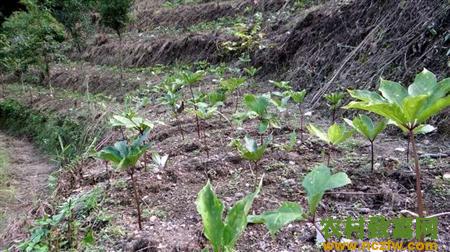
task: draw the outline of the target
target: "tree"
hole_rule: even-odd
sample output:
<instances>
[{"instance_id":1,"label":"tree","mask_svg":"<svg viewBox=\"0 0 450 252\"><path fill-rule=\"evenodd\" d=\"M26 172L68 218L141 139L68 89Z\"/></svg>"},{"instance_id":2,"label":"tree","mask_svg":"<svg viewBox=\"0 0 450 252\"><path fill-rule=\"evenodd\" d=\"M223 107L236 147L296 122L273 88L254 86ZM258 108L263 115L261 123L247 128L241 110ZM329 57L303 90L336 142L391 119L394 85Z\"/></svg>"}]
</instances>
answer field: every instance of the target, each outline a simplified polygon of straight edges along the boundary
<instances>
[{"instance_id":1,"label":"tree","mask_svg":"<svg viewBox=\"0 0 450 252\"><path fill-rule=\"evenodd\" d=\"M15 71L19 71L21 75L32 65L39 67L43 74L43 81L50 85L49 79L50 75L50 64L52 59L52 55L55 53L60 42L64 41L64 30L60 23L53 17L48 9L44 7L38 7L36 3L32 1L23 2L26 6L27 11L19 11L12 14L2 25L3 33L11 46L8 50L8 54L11 58L9 66ZM16 67L13 66L15 63Z\"/></svg>"},{"instance_id":2,"label":"tree","mask_svg":"<svg viewBox=\"0 0 450 252\"><path fill-rule=\"evenodd\" d=\"M101 23L106 27L113 29L119 37L119 48L122 49L122 34L123 30L130 21L129 11L131 7L133 0L100 0L100 6L99 10L101 18ZM123 64L123 60L122 59L120 70L120 74L122 80L123 78L123 70L122 72Z\"/></svg>"},{"instance_id":3,"label":"tree","mask_svg":"<svg viewBox=\"0 0 450 252\"><path fill-rule=\"evenodd\" d=\"M117 34L121 41L122 35L123 30L130 20L129 11L132 5L133 0L100 0L100 7L99 9L101 17L101 23L106 27L113 29Z\"/></svg>"},{"instance_id":4,"label":"tree","mask_svg":"<svg viewBox=\"0 0 450 252\"><path fill-rule=\"evenodd\" d=\"M55 17L65 28L71 36L75 47L81 53L85 38L84 38L88 33L90 26L90 12L93 10L95 1L91 0L60 0L51 3L52 11Z\"/></svg>"},{"instance_id":5,"label":"tree","mask_svg":"<svg viewBox=\"0 0 450 252\"><path fill-rule=\"evenodd\" d=\"M364 90L350 90L349 94L357 100L349 103L344 108L365 110L382 116L390 120L390 122L398 127L403 131L408 133L410 142L412 146L412 152L415 163L416 182L417 204L418 213L420 217L424 217L425 208L421 188L421 174L415 139L416 134L422 132L428 119L444 110L446 107L450 106L450 77L438 82L436 76L425 68L421 73L417 74L413 83L407 89L399 83L383 79L381 79L379 90L381 94L372 91Z\"/></svg>"}]
</instances>

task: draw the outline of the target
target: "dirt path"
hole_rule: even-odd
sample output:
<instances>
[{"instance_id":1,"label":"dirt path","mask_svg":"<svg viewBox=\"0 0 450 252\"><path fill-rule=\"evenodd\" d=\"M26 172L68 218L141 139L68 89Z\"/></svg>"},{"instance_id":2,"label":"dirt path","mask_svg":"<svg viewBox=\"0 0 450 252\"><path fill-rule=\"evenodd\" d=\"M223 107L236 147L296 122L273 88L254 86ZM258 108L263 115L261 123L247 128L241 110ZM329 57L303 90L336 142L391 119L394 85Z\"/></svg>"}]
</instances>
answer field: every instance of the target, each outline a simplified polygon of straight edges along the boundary
<instances>
[{"instance_id":1,"label":"dirt path","mask_svg":"<svg viewBox=\"0 0 450 252\"><path fill-rule=\"evenodd\" d=\"M2 189L0 187L0 250L8 246L9 243L17 238L24 223L25 223L31 209L42 196L46 194L48 174L52 171L53 167L48 161L48 159L36 150L29 141L8 136L0 132L0 150L6 157L6 162L5 169L8 174L8 180Z\"/></svg>"}]
</instances>

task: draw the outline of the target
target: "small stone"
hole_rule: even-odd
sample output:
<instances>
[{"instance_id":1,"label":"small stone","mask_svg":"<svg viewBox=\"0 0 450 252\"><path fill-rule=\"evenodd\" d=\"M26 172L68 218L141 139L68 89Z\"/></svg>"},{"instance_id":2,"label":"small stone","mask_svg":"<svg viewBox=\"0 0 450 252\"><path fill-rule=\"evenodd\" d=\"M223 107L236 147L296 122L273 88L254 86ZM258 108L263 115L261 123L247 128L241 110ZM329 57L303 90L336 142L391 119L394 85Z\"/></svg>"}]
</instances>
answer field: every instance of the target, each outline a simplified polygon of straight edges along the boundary
<instances>
[{"instance_id":1,"label":"small stone","mask_svg":"<svg viewBox=\"0 0 450 252\"><path fill-rule=\"evenodd\" d=\"M157 180L162 180L162 177L159 175L156 176Z\"/></svg>"},{"instance_id":2,"label":"small stone","mask_svg":"<svg viewBox=\"0 0 450 252\"><path fill-rule=\"evenodd\" d=\"M368 208L361 208L360 207L359 212L363 214L367 214L371 212L372 211Z\"/></svg>"},{"instance_id":3,"label":"small stone","mask_svg":"<svg viewBox=\"0 0 450 252\"><path fill-rule=\"evenodd\" d=\"M293 161L289 161L290 166L291 165L295 165L295 162Z\"/></svg>"},{"instance_id":4,"label":"small stone","mask_svg":"<svg viewBox=\"0 0 450 252\"><path fill-rule=\"evenodd\" d=\"M443 175L443 179L446 181L450 182L450 173L446 173Z\"/></svg>"},{"instance_id":5,"label":"small stone","mask_svg":"<svg viewBox=\"0 0 450 252\"><path fill-rule=\"evenodd\" d=\"M394 150L398 152L405 152L405 148L401 147L396 148Z\"/></svg>"},{"instance_id":6,"label":"small stone","mask_svg":"<svg viewBox=\"0 0 450 252\"><path fill-rule=\"evenodd\" d=\"M155 222L157 220L157 216L151 216L149 220L151 221L149 222Z\"/></svg>"},{"instance_id":7,"label":"small stone","mask_svg":"<svg viewBox=\"0 0 450 252\"><path fill-rule=\"evenodd\" d=\"M236 193L235 196L236 198L240 198L244 197L244 194L240 192Z\"/></svg>"},{"instance_id":8,"label":"small stone","mask_svg":"<svg viewBox=\"0 0 450 252\"><path fill-rule=\"evenodd\" d=\"M245 186L248 187L251 185L248 183L246 183Z\"/></svg>"}]
</instances>

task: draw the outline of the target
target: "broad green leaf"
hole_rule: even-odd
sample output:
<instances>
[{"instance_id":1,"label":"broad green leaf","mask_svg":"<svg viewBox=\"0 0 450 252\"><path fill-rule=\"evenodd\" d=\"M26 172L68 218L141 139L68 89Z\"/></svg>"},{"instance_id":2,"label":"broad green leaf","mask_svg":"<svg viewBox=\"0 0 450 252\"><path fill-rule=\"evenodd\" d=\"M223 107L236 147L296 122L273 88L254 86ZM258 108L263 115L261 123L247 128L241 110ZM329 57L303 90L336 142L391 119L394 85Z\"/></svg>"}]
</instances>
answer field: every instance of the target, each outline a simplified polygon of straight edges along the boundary
<instances>
[{"instance_id":1,"label":"broad green leaf","mask_svg":"<svg viewBox=\"0 0 450 252\"><path fill-rule=\"evenodd\" d=\"M397 104L399 106L401 106L403 100L408 94L407 90L399 83L383 79L382 78L380 82L380 86L379 90L382 94L389 102Z\"/></svg>"},{"instance_id":2,"label":"broad green leaf","mask_svg":"<svg viewBox=\"0 0 450 252\"><path fill-rule=\"evenodd\" d=\"M197 212L201 215L204 228L204 233L207 238L211 243L213 245L214 251L220 251L220 249L223 245L223 240L224 230L225 226L222 220L222 217L224 208L223 204L219 198L215 194L209 181L198 194L197 201L196 199Z\"/></svg>"},{"instance_id":3,"label":"broad green leaf","mask_svg":"<svg viewBox=\"0 0 450 252\"><path fill-rule=\"evenodd\" d=\"M364 136L371 141L374 141L378 134L385 129L386 125L386 120L382 120L374 124L374 123L371 119L371 118L365 115L360 115L356 117L351 121L348 119L344 118L344 121L362 135Z\"/></svg>"},{"instance_id":4,"label":"broad green leaf","mask_svg":"<svg viewBox=\"0 0 450 252\"><path fill-rule=\"evenodd\" d=\"M290 95L293 101L297 104L303 103L306 93L306 90L301 90L303 91L291 91L289 95Z\"/></svg>"},{"instance_id":5,"label":"broad green leaf","mask_svg":"<svg viewBox=\"0 0 450 252\"><path fill-rule=\"evenodd\" d=\"M424 109L422 111L418 116L417 118L418 122L422 123L426 122L429 118L437 114L446 108L450 106L450 95L446 96L446 97L439 99L433 103L429 105Z\"/></svg>"},{"instance_id":6,"label":"broad green leaf","mask_svg":"<svg viewBox=\"0 0 450 252\"><path fill-rule=\"evenodd\" d=\"M269 105L269 100L264 96L257 96L250 94L248 94L244 96L244 103L247 107L249 109L252 111L256 112L257 114L261 116L265 114L266 114L268 105Z\"/></svg>"},{"instance_id":7,"label":"broad green leaf","mask_svg":"<svg viewBox=\"0 0 450 252\"><path fill-rule=\"evenodd\" d=\"M334 145L338 145L346 141L352 134L352 132L348 130L347 129L344 124L340 124L334 123L333 125L328 128L328 132L327 137L328 138L330 143Z\"/></svg>"},{"instance_id":8,"label":"broad green leaf","mask_svg":"<svg viewBox=\"0 0 450 252\"><path fill-rule=\"evenodd\" d=\"M294 202L284 202L278 209L271 211L267 211L260 215L251 215L247 218L249 223L265 224L271 234L271 235L275 235L281 228L290 223L295 221L299 221L304 219L303 214L303 210L299 204Z\"/></svg>"},{"instance_id":9,"label":"broad green leaf","mask_svg":"<svg viewBox=\"0 0 450 252\"><path fill-rule=\"evenodd\" d=\"M255 192L249 194L242 199L235 203L235 204L229 211L225 220L225 225L223 235L223 243L225 247L229 249L233 249L237 240L242 233L245 229L247 225L247 217L254 200L261 190L263 178L261 178L260 182Z\"/></svg>"},{"instance_id":10,"label":"broad green leaf","mask_svg":"<svg viewBox=\"0 0 450 252\"><path fill-rule=\"evenodd\" d=\"M366 90L348 90L349 93L351 97L358 99L364 102L368 102L375 103L385 102L385 100L382 96L375 92Z\"/></svg>"},{"instance_id":11,"label":"broad green leaf","mask_svg":"<svg viewBox=\"0 0 450 252\"><path fill-rule=\"evenodd\" d=\"M307 193L307 197L309 208L309 214L312 215L316 212L317 207L325 192L325 191L333 189L344 186L352 182L345 173L341 172L331 175L331 171L326 165L320 164L313 168L311 172L306 175L302 183L302 185L305 189Z\"/></svg>"},{"instance_id":12,"label":"broad green leaf","mask_svg":"<svg viewBox=\"0 0 450 252\"><path fill-rule=\"evenodd\" d=\"M327 133L326 133L322 130L313 124L310 124L306 126L308 130L312 135L314 135L323 141L327 143L330 143L330 140L328 138Z\"/></svg>"},{"instance_id":13,"label":"broad green leaf","mask_svg":"<svg viewBox=\"0 0 450 252\"><path fill-rule=\"evenodd\" d=\"M424 69L421 73L417 74L414 81L408 88L408 94L411 96L421 96L423 95L428 96L432 94L434 92L437 85L437 80L435 75L431 72L426 69Z\"/></svg>"}]
</instances>

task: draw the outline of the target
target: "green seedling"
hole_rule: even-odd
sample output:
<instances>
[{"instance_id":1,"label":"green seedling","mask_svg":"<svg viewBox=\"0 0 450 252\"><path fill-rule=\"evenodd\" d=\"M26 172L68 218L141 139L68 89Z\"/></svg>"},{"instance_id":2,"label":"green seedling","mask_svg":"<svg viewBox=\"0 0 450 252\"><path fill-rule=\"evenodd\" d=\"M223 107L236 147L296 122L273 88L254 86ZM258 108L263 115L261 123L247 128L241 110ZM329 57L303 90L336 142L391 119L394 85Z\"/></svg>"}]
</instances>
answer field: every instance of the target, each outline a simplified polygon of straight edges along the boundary
<instances>
[{"instance_id":1,"label":"green seedling","mask_svg":"<svg viewBox=\"0 0 450 252\"><path fill-rule=\"evenodd\" d=\"M258 163L264 156L266 150L269 144L271 143L272 139L272 135L269 135L264 141L262 144L258 145L256 141L248 136L244 136L244 144L242 144L240 140L236 139L232 140L230 144L233 147L238 151L240 156L244 159L254 164L255 176L257 179Z\"/></svg>"},{"instance_id":2,"label":"green seedling","mask_svg":"<svg viewBox=\"0 0 450 252\"><path fill-rule=\"evenodd\" d=\"M360 116L354 118L352 121L344 117L344 121L358 132L369 140L371 147L371 170L373 173L374 167L374 142L379 133L381 133L386 127L386 120L379 121L374 123L371 118L365 115L358 115Z\"/></svg>"},{"instance_id":3,"label":"green seedling","mask_svg":"<svg viewBox=\"0 0 450 252\"><path fill-rule=\"evenodd\" d=\"M304 122L304 116L303 107L304 99L306 94L306 90L303 90L299 91L289 91L289 95L292 101L298 106L300 114L300 127L299 132L300 130L300 140L302 144L303 142Z\"/></svg>"},{"instance_id":4,"label":"green seedling","mask_svg":"<svg viewBox=\"0 0 450 252\"><path fill-rule=\"evenodd\" d=\"M139 229L142 230L142 226L141 211L140 207L141 199L140 199L138 186L135 175L136 169L136 165L139 159L145 154L149 147L150 146L142 143L148 138L148 130L142 135L141 135L131 143L129 143L125 140L116 142L113 146L107 147L97 153L97 157L101 159L106 161L110 161L116 168L122 171L126 171L130 175L133 189L133 193L132 197L134 198L136 206L138 222Z\"/></svg>"},{"instance_id":5,"label":"green seedling","mask_svg":"<svg viewBox=\"0 0 450 252\"><path fill-rule=\"evenodd\" d=\"M254 200L260 192L262 185L262 178L255 192L249 194L242 199L236 202L233 207L228 210L226 218L223 220L224 210L224 204L216 195L209 181L198 194L196 202L197 212L202 216L203 229L203 233L209 241L212 247L214 252L234 251L235 244L243 232L244 232L248 222L247 217Z\"/></svg>"},{"instance_id":6,"label":"green seedling","mask_svg":"<svg viewBox=\"0 0 450 252\"><path fill-rule=\"evenodd\" d=\"M332 122L333 124L336 120L336 114L337 110L341 107L344 96L345 98L345 93L341 92L333 92L329 94L327 94L324 96L327 102L327 104L330 108L332 111Z\"/></svg>"},{"instance_id":7,"label":"green seedling","mask_svg":"<svg viewBox=\"0 0 450 252\"><path fill-rule=\"evenodd\" d=\"M240 78L231 78L223 80L220 83L221 88L226 90L226 92L230 94L234 94L235 104L235 112L236 112L239 105L239 100L240 92L239 88L246 83L246 78L242 77Z\"/></svg>"},{"instance_id":8,"label":"green seedling","mask_svg":"<svg viewBox=\"0 0 450 252\"><path fill-rule=\"evenodd\" d=\"M250 77L255 77L257 73L261 68L260 67L256 68L252 66L251 67L245 68L243 69L246 74Z\"/></svg>"},{"instance_id":9,"label":"green seedling","mask_svg":"<svg viewBox=\"0 0 450 252\"><path fill-rule=\"evenodd\" d=\"M198 118L204 123L205 123L205 121L211 118L217 114L218 110L217 106L211 106L208 104L204 102L197 102L193 109L190 109L189 112L193 113ZM204 144L207 155L208 159L209 157L209 148L207 143L208 143L205 130L203 130L203 144ZM201 126L199 129L200 133L201 131ZM199 125L201 124L200 122Z\"/></svg>"},{"instance_id":10,"label":"green seedling","mask_svg":"<svg viewBox=\"0 0 450 252\"><path fill-rule=\"evenodd\" d=\"M165 94L157 100L160 102L160 103L169 107L175 120L175 122L182 137L183 142L184 140L184 131L181 126L181 124L179 120L179 115L184 111L185 107L184 101L183 101L180 93L179 93L177 88L171 88L175 86L170 85L172 86L165 86L163 89L165 90Z\"/></svg>"},{"instance_id":11,"label":"green seedling","mask_svg":"<svg viewBox=\"0 0 450 252\"><path fill-rule=\"evenodd\" d=\"M259 95L257 96L252 94L248 94L244 96L244 103L247 109L247 111L235 114L234 117L237 122L241 123L249 119L256 119L260 122L257 127L258 133L260 135L261 145L263 141L263 134L267 131L269 127L280 128L280 124L278 119L276 115L269 112L269 107L271 99L269 95Z\"/></svg>"},{"instance_id":12,"label":"green seedling","mask_svg":"<svg viewBox=\"0 0 450 252\"><path fill-rule=\"evenodd\" d=\"M322 164L321 164L314 167L312 171L307 174L303 180L302 185L307 193L308 211L304 212L303 208L296 202L286 202L282 203L281 207L275 210L265 212L260 215L252 215L248 216L248 223L265 224L271 234L274 235L283 227L292 222L299 221L310 220L315 226L315 218L318 206L326 191L342 187L352 182L344 172L339 172L332 175L330 170L331 169Z\"/></svg>"},{"instance_id":13,"label":"green seedling","mask_svg":"<svg viewBox=\"0 0 450 252\"><path fill-rule=\"evenodd\" d=\"M330 163L331 153L334 148L340 144L341 144L351 137L352 133L352 131L347 130L347 129L344 124L340 124L334 123L333 125L328 128L327 132L324 131L313 124L308 124L307 128L311 134L317 137L324 142L328 144L329 148L327 155L327 164L329 167Z\"/></svg>"},{"instance_id":14,"label":"green seedling","mask_svg":"<svg viewBox=\"0 0 450 252\"><path fill-rule=\"evenodd\" d=\"M292 89L291 84L290 86L290 82L286 81L277 81L269 80L269 83L273 84L276 87L283 91L291 91Z\"/></svg>"},{"instance_id":15,"label":"green seedling","mask_svg":"<svg viewBox=\"0 0 450 252\"><path fill-rule=\"evenodd\" d=\"M420 217L424 217L425 208L421 188L421 175L415 140L415 135L420 127L425 124L429 118L441 112L450 105L450 77L438 82L436 76L425 68L421 73L417 74L413 83L407 89L399 83L387 80L381 79L379 90L381 94L372 91L364 90L350 90L349 94L357 100L349 103L344 108L365 110L382 116L401 129L409 134L409 140L412 146L412 152L415 163L417 201L417 209Z\"/></svg>"},{"instance_id":16,"label":"green seedling","mask_svg":"<svg viewBox=\"0 0 450 252\"><path fill-rule=\"evenodd\" d=\"M193 91L193 87L192 86L196 84L202 80L204 76L204 72L202 71L193 72L189 71L183 71L180 75L182 82L185 86L188 86L190 91L192 104L194 105L194 110L197 110L196 103L196 98ZM196 124L198 137L199 139L201 138L200 133L200 128L199 119L197 115L198 114L195 114Z\"/></svg>"},{"instance_id":17,"label":"green seedling","mask_svg":"<svg viewBox=\"0 0 450 252\"><path fill-rule=\"evenodd\" d=\"M142 134L147 130L151 130L155 127L154 123L144 118L133 115L127 114L129 115L122 116L118 115L114 115L110 120L112 127L116 127L135 130L140 133L138 134Z\"/></svg>"},{"instance_id":18,"label":"green seedling","mask_svg":"<svg viewBox=\"0 0 450 252\"><path fill-rule=\"evenodd\" d=\"M280 145L281 144L275 144L275 148L276 147L284 151L289 152L290 152L294 150L297 143L297 134L295 130L293 130L289 135L289 139L288 143Z\"/></svg>"}]
</instances>

